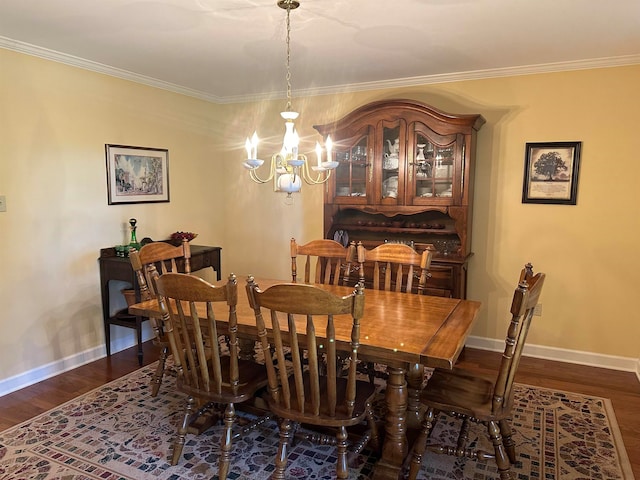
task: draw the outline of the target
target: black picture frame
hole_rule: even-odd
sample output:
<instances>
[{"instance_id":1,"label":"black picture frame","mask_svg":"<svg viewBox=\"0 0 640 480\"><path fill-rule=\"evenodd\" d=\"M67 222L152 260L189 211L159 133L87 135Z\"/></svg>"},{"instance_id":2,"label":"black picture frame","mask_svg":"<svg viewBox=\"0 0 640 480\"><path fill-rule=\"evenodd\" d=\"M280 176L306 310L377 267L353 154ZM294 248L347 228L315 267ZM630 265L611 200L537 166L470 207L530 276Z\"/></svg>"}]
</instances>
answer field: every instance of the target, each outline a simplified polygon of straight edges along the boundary
<instances>
[{"instance_id":1,"label":"black picture frame","mask_svg":"<svg viewBox=\"0 0 640 480\"><path fill-rule=\"evenodd\" d=\"M526 143L522 203L553 204L576 205L577 201L578 178L582 141L568 141L566 142L532 142Z\"/></svg>"},{"instance_id":2,"label":"black picture frame","mask_svg":"<svg viewBox=\"0 0 640 480\"><path fill-rule=\"evenodd\" d=\"M105 146L106 158L108 201L108 205L123 204L170 202L169 192L168 149L107 144Z\"/></svg>"}]
</instances>

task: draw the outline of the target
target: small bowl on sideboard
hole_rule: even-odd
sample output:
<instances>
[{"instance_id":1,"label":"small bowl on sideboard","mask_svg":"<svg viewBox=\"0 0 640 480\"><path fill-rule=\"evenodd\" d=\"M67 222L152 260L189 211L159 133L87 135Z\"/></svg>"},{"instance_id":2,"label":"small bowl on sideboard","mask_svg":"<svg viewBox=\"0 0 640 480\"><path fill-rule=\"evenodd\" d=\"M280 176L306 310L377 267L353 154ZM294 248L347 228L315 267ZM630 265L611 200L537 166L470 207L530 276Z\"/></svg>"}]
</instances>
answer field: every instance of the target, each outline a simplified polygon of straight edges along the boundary
<instances>
[{"instance_id":1,"label":"small bowl on sideboard","mask_svg":"<svg viewBox=\"0 0 640 480\"><path fill-rule=\"evenodd\" d=\"M189 232L183 232L179 231L171 234L170 239L170 243L175 246L181 245L183 240L191 241L199 235L197 233Z\"/></svg>"}]
</instances>

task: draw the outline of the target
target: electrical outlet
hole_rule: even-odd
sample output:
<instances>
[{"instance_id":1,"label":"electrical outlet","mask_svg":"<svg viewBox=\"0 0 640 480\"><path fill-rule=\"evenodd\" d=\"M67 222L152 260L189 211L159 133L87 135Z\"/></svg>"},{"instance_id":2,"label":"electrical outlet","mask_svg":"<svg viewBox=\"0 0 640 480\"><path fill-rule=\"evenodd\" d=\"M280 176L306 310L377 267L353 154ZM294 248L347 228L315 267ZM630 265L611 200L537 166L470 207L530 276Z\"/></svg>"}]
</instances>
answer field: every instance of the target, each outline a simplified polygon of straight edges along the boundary
<instances>
[{"instance_id":1,"label":"electrical outlet","mask_svg":"<svg viewBox=\"0 0 640 480\"><path fill-rule=\"evenodd\" d=\"M540 303L538 303L534 308L533 314L537 316L542 316L542 304Z\"/></svg>"},{"instance_id":2,"label":"electrical outlet","mask_svg":"<svg viewBox=\"0 0 640 480\"><path fill-rule=\"evenodd\" d=\"M7 210L6 201L6 197L3 195L1 195L0 198L0 212L6 212Z\"/></svg>"}]
</instances>

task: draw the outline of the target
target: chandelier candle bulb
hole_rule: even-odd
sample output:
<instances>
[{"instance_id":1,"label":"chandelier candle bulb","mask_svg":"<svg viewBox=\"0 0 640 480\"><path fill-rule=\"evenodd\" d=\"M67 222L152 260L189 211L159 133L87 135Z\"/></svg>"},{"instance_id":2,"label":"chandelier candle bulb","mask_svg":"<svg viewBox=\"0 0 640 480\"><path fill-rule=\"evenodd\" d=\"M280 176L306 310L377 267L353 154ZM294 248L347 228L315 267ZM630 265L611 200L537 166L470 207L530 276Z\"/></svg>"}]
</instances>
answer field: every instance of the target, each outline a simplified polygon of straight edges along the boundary
<instances>
[{"instance_id":1,"label":"chandelier candle bulb","mask_svg":"<svg viewBox=\"0 0 640 480\"><path fill-rule=\"evenodd\" d=\"M254 133L251 140L252 152L252 157L250 158L257 159L258 159L257 151L257 147L259 139L258 140L257 132L254 131Z\"/></svg>"},{"instance_id":2,"label":"chandelier candle bulb","mask_svg":"<svg viewBox=\"0 0 640 480\"><path fill-rule=\"evenodd\" d=\"M339 162L333 161L332 154L332 140L329 134L325 143L327 152L327 160L321 164L324 170L331 170L336 168L339 166Z\"/></svg>"},{"instance_id":3,"label":"chandelier candle bulb","mask_svg":"<svg viewBox=\"0 0 640 480\"><path fill-rule=\"evenodd\" d=\"M247 158L248 162L245 162L245 165L252 165L253 167L260 166L258 165L254 165L256 160L258 159L257 154L257 149L258 139L257 134L255 131L251 139L247 138L245 142L245 147L247 154ZM261 161L260 165L262 164Z\"/></svg>"}]
</instances>

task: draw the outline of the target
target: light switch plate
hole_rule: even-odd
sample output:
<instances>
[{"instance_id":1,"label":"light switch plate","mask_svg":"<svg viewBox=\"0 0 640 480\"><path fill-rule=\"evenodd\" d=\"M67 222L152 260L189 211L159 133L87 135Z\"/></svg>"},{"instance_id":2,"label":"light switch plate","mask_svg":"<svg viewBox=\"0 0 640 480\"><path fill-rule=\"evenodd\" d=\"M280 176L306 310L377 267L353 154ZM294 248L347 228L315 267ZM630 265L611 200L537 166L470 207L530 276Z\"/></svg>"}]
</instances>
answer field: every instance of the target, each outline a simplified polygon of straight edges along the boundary
<instances>
[{"instance_id":1,"label":"light switch plate","mask_svg":"<svg viewBox=\"0 0 640 480\"><path fill-rule=\"evenodd\" d=\"M1 195L0 198L0 212L6 212L7 210L6 201L6 197L3 195Z\"/></svg>"}]
</instances>

